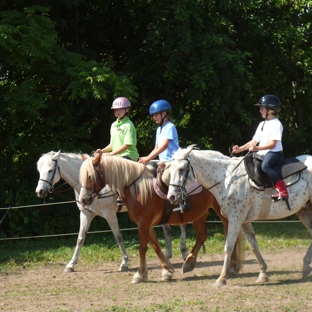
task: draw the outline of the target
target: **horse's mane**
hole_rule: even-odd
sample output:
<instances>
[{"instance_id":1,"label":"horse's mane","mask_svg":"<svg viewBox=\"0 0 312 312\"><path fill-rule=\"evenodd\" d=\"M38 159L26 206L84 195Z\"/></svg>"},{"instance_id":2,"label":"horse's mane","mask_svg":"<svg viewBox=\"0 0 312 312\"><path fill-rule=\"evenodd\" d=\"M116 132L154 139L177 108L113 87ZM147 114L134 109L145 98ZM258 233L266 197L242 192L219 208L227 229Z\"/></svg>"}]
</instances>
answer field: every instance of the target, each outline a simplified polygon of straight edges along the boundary
<instances>
[{"instance_id":1,"label":"horse's mane","mask_svg":"<svg viewBox=\"0 0 312 312\"><path fill-rule=\"evenodd\" d=\"M153 186L152 179L152 174L149 168L142 164L116 156L108 156L102 155L99 165L100 167L100 171L105 179L105 183L109 185L114 193L123 195L125 187L130 187L130 192L133 197L140 192L142 203L145 203L147 199L152 193ZM97 176L92 162L93 158L90 157L83 162L80 172L80 180L85 182L88 177L87 175L97 183Z\"/></svg>"},{"instance_id":2,"label":"horse's mane","mask_svg":"<svg viewBox=\"0 0 312 312\"><path fill-rule=\"evenodd\" d=\"M60 155L70 158L81 158L81 154L82 155L88 156L89 155L85 153L73 152L65 152L61 151ZM52 151L45 153L44 153L40 156L52 156L57 152L52 150Z\"/></svg>"},{"instance_id":3,"label":"horse's mane","mask_svg":"<svg viewBox=\"0 0 312 312\"><path fill-rule=\"evenodd\" d=\"M205 154L213 156L222 157L228 157L218 151L212 150L200 150L194 149L194 145L192 145L187 148L183 149L181 148L176 151L173 156L173 159L176 160L181 160L186 159L188 158L190 153L194 152L196 153Z\"/></svg>"},{"instance_id":4,"label":"horse's mane","mask_svg":"<svg viewBox=\"0 0 312 312\"><path fill-rule=\"evenodd\" d=\"M75 163L79 165L80 167L80 163L83 161L81 153L68 153L60 152L59 156L56 160L61 160L62 159L65 166L70 166L70 165ZM50 151L50 152L42 154L42 155L37 162L37 167L38 171L43 165L54 165L53 161L54 157L53 156L58 152L52 151ZM89 156L86 154L82 154L86 157ZM60 162L58 162L58 165L60 165Z\"/></svg>"}]
</instances>

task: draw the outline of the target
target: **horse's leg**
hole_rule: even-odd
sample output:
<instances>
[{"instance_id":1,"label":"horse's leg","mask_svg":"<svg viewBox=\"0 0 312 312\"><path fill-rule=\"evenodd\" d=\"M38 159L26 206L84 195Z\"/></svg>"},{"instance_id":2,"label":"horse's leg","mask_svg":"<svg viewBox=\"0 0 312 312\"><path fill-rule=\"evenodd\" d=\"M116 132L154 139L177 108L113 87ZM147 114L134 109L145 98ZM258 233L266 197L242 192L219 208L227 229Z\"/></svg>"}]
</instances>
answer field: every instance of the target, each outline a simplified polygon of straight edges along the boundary
<instances>
[{"instance_id":1,"label":"horse's leg","mask_svg":"<svg viewBox=\"0 0 312 312\"><path fill-rule=\"evenodd\" d=\"M217 286L221 286L226 285L226 278L229 276L230 270L231 255L232 255L238 235L239 235L241 225L238 221L234 219L233 222L229 222L228 230L228 234L226 238L226 241L224 249L225 253L224 261L222 271L218 279L216 280L215 285Z\"/></svg>"},{"instance_id":2,"label":"horse's leg","mask_svg":"<svg viewBox=\"0 0 312 312\"><path fill-rule=\"evenodd\" d=\"M119 271L123 272L128 271L128 255L124 246L123 241L123 239L120 230L117 216L115 211L106 209L105 211L105 215L104 216L108 223L113 233L115 239L122 253L122 263L120 264Z\"/></svg>"},{"instance_id":3,"label":"horse's leg","mask_svg":"<svg viewBox=\"0 0 312 312\"><path fill-rule=\"evenodd\" d=\"M149 234L150 229L149 228L148 221L144 220L141 222L137 223L138 227L139 237L139 268L137 272L134 275L131 282L132 284L136 284L142 282L148 281L148 271L146 261L146 254L148 246Z\"/></svg>"},{"instance_id":4,"label":"horse's leg","mask_svg":"<svg viewBox=\"0 0 312 312\"><path fill-rule=\"evenodd\" d=\"M149 239L150 243L158 257L160 261L160 264L162 268L162 280L166 281L172 279L172 275L174 271L174 269L172 265L168 259L167 259L163 253L156 234L155 230L152 226L149 231Z\"/></svg>"},{"instance_id":5,"label":"horse's leg","mask_svg":"<svg viewBox=\"0 0 312 312\"><path fill-rule=\"evenodd\" d=\"M184 225L180 225L181 234L181 238L180 251L181 251L183 260L186 260L188 256L188 253L186 243L186 234L187 224L182 224Z\"/></svg>"},{"instance_id":6,"label":"horse's leg","mask_svg":"<svg viewBox=\"0 0 312 312\"><path fill-rule=\"evenodd\" d=\"M312 206L310 202L306 203L306 207L297 212L297 215L300 220L303 224L309 231L312 236ZM312 262L312 243L311 243L308 249L306 254L303 259L303 278L306 278L312 271L312 267L311 269L310 265Z\"/></svg>"},{"instance_id":7,"label":"horse's leg","mask_svg":"<svg viewBox=\"0 0 312 312\"><path fill-rule=\"evenodd\" d=\"M164 233L166 244L166 256L168 259L172 258L172 240L171 225L169 224L162 224L162 228Z\"/></svg>"},{"instance_id":8,"label":"horse's leg","mask_svg":"<svg viewBox=\"0 0 312 312\"><path fill-rule=\"evenodd\" d=\"M169 224L163 224L162 227L165 237L166 243L166 256L168 259L172 258L172 233L171 228L173 227ZM182 254L182 255L184 261L187 257L188 255L186 244L186 226L188 225L180 225L181 233L181 239L180 250Z\"/></svg>"},{"instance_id":9,"label":"horse's leg","mask_svg":"<svg viewBox=\"0 0 312 312\"><path fill-rule=\"evenodd\" d=\"M193 226L196 233L196 242L192 250L188 256L182 267L182 273L184 273L189 272L193 270L196 264L197 256L201 247L205 242L208 236L207 230L206 221L208 215L208 211L204 214L198 219L193 222Z\"/></svg>"},{"instance_id":10,"label":"horse's leg","mask_svg":"<svg viewBox=\"0 0 312 312\"><path fill-rule=\"evenodd\" d=\"M82 210L81 212L80 210L80 227L78 236L75 250L71 260L70 261L66 266L64 270L65 273L74 272L74 265L77 264L80 252L86 237L87 232L92 221L96 215L86 210Z\"/></svg>"},{"instance_id":11,"label":"horse's leg","mask_svg":"<svg viewBox=\"0 0 312 312\"><path fill-rule=\"evenodd\" d=\"M242 230L250 245L252 250L256 257L260 268L260 273L258 278L256 282L261 283L268 282L268 277L266 273L267 267L266 263L263 258L260 252L253 227L251 223L247 223L242 225Z\"/></svg>"},{"instance_id":12,"label":"horse's leg","mask_svg":"<svg viewBox=\"0 0 312 312\"><path fill-rule=\"evenodd\" d=\"M242 233L243 232L239 232L239 234L235 244L233 253L231 254L230 267L230 271L236 274L238 274L241 270L243 265L243 261L245 256L244 242L245 238ZM228 229L228 219L224 217L221 213L219 204L215 203L213 206L213 209L216 213L220 219L223 225L224 229L225 237L227 237Z\"/></svg>"}]
</instances>

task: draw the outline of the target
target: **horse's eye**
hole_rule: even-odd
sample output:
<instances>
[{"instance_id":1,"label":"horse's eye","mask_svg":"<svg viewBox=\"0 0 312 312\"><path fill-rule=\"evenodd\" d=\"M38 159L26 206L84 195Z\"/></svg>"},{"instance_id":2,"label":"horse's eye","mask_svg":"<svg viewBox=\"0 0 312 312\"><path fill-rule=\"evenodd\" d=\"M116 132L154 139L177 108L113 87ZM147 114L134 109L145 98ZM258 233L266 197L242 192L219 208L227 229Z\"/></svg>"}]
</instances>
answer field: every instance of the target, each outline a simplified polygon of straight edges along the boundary
<instances>
[{"instance_id":1,"label":"horse's eye","mask_svg":"<svg viewBox=\"0 0 312 312\"><path fill-rule=\"evenodd\" d=\"M51 169L47 172L51 173L52 171L52 169Z\"/></svg>"}]
</instances>

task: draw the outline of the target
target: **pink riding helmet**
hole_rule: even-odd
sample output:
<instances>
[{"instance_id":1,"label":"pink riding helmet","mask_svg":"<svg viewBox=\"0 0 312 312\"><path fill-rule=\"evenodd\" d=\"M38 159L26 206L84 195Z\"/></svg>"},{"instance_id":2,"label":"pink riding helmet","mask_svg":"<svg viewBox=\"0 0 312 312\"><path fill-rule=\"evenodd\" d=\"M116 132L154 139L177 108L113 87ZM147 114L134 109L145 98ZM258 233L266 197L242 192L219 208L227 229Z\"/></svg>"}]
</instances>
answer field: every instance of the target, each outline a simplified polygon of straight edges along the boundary
<instances>
[{"instance_id":1,"label":"pink riding helmet","mask_svg":"<svg viewBox=\"0 0 312 312\"><path fill-rule=\"evenodd\" d=\"M127 98L123 97L119 97L117 98L113 101L111 109L115 109L126 108L131 107L131 103L130 102Z\"/></svg>"}]
</instances>

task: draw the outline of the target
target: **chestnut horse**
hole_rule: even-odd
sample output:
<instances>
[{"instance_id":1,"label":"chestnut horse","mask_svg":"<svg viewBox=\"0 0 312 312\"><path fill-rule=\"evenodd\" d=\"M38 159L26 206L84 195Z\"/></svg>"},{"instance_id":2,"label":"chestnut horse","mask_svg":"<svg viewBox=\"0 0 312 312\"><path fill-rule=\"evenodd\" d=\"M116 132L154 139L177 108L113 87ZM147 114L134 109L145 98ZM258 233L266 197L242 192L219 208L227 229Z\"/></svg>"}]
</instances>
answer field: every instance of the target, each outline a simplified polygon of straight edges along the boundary
<instances>
[{"instance_id":1,"label":"chestnut horse","mask_svg":"<svg viewBox=\"0 0 312 312\"><path fill-rule=\"evenodd\" d=\"M98 154L93 157L87 158L81 166L80 171L80 181L82 186L80 193L79 200L83 205L88 206L92 204L94 199L100 191L105 185L109 185L115 194L119 194L124 201L128 209L129 216L138 226L140 245L139 249L140 261L139 269L133 277L132 283L137 283L148 280L148 272L146 260L146 253L149 240L158 257L162 268L162 280L170 280L173 275L174 269L171 263L164 255L159 244L156 233L153 226L157 225L162 219L166 200L157 195L154 189L153 185L155 177L152 169L142 164L124 159L120 157L114 157ZM199 194L189 196L192 209L181 214L177 212L173 212L165 223L179 225L192 222L196 232L196 243L183 265L183 272L190 271L195 267L196 259L199 250L207 237L206 219L208 209L213 208L222 220L227 231L227 220L223 218L220 212L220 207L212 194L203 188ZM239 271L241 265L244 252L242 245L243 236L238 236L236 247L236 255L234 267L235 271Z\"/></svg>"}]
</instances>

